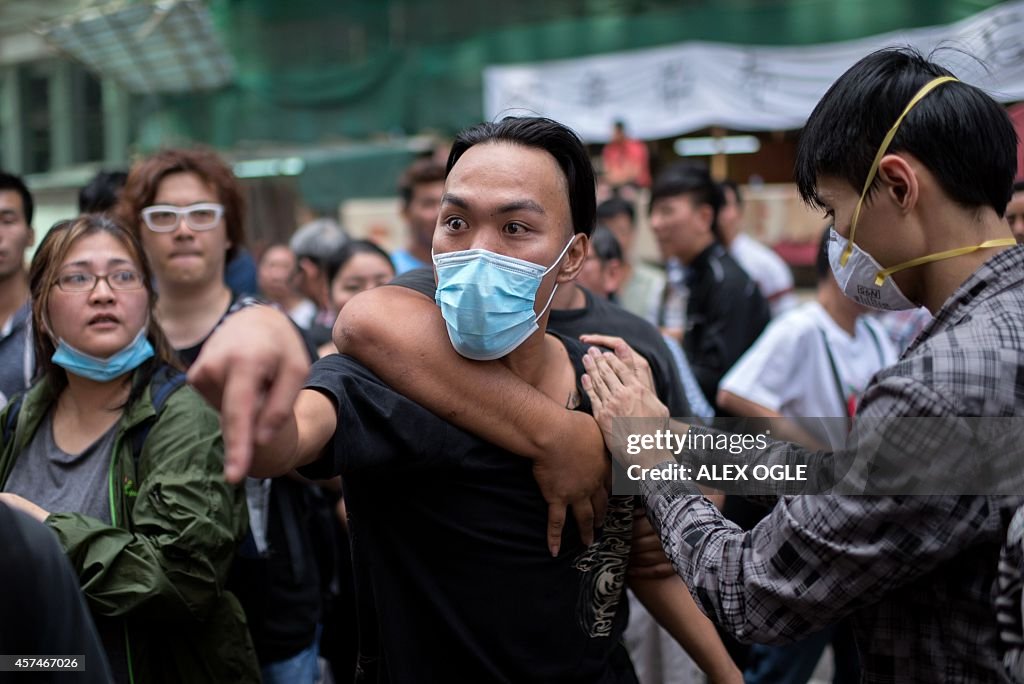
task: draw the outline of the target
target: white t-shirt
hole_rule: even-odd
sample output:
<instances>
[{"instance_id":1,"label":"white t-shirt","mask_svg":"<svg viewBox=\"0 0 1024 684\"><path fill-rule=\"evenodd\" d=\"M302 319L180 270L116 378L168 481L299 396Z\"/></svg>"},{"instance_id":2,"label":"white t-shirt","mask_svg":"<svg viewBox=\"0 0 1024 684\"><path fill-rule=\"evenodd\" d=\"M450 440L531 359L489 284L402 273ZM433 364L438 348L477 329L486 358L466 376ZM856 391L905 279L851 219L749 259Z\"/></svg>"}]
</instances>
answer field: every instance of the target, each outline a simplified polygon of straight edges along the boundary
<instances>
[{"instance_id":1,"label":"white t-shirt","mask_svg":"<svg viewBox=\"0 0 1024 684\"><path fill-rule=\"evenodd\" d=\"M302 301L286 313L297 326L304 330L308 329L313 323L318 311L314 302L308 299L303 299Z\"/></svg>"},{"instance_id":2,"label":"white t-shirt","mask_svg":"<svg viewBox=\"0 0 1024 684\"><path fill-rule=\"evenodd\" d=\"M794 281L791 270L782 258L771 249L742 232L732 242L729 249L731 255L745 272L756 282L763 296L767 299L774 317L797 306L799 302L794 293Z\"/></svg>"},{"instance_id":3,"label":"white t-shirt","mask_svg":"<svg viewBox=\"0 0 1024 684\"><path fill-rule=\"evenodd\" d=\"M849 399L859 397L875 373L897 360L897 353L882 326L870 317L860 316L852 337L838 325L817 301L810 301L773 320L758 339L727 373L719 388L790 418L839 418L848 416ZM841 422L800 421L802 425L820 439L837 447L846 436ZM843 385L840 391L836 375Z\"/></svg>"}]
</instances>

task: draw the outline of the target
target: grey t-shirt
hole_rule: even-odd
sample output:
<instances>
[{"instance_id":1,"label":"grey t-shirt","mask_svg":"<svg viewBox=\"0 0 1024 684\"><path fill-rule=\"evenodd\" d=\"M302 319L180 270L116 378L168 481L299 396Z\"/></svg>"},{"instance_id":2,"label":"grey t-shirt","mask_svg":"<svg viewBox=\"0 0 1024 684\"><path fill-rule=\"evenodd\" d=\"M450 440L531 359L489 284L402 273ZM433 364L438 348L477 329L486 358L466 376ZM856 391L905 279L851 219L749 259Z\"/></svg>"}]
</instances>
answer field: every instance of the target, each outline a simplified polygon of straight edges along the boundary
<instances>
[{"instance_id":1,"label":"grey t-shirt","mask_svg":"<svg viewBox=\"0 0 1024 684\"><path fill-rule=\"evenodd\" d=\"M110 524L111 519L107 479L117 423L78 455L65 453L56 445L53 434L52 411L50 411L15 464L3 491L17 494L51 512L80 513Z\"/></svg>"}]
</instances>

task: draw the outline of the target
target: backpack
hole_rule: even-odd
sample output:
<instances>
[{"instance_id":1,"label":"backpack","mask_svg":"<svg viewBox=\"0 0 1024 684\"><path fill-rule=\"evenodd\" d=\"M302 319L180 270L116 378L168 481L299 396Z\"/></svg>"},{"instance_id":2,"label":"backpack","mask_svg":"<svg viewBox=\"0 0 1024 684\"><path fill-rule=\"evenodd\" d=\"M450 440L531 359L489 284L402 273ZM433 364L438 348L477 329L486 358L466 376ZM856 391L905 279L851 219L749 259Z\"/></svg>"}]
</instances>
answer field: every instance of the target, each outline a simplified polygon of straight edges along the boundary
<instances>
[{"instance_id":1,"label":"backpack","mask_svg":"<svg viewBox=\"0 0 1024 684\"><path fill-rule=\"evenodd\" d=\"M151 398L155 413L131 428L126 438L130 441L133 464L137 472L142 450L151 428L159 418L171 394L185 384L186 378L184 373L170 366L162 365L154 374L150 381ZM9 403L5 422L2 427L2 437L5 444L14 434L18 417L26 392L22 392L13 397Z\"/></svg>"}]
</instances>

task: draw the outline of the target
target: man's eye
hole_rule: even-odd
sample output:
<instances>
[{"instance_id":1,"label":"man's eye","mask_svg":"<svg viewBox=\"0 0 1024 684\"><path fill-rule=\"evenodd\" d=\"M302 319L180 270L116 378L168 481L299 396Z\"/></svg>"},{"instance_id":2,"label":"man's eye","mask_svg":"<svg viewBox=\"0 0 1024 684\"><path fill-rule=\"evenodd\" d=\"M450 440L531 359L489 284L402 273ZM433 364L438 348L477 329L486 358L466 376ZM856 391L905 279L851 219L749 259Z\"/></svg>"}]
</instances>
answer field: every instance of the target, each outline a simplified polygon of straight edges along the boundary
<instances>
[{"instance_id":1,"label":"man's eye","mask_svg":"<svg viewBox=\"0 0 1024 684\"><path fill-rule=\"evenodd\" d=\"M449 228L455 230L460 230L466 227L466 223L461 219L456 217L452 217L445 220L445 225Z\"/></svg>"},{"instance_id":2,"label":"man's eye","mask_svg":"<svg viewBox=\"0 0 1024 684\"><path fill-rule=\"evenodd\" d=\"M526 228L521 224L514 222L505 225L506 232L513 235L517 234L521 234L527 232Z\"/></svg>"}]
</instances>

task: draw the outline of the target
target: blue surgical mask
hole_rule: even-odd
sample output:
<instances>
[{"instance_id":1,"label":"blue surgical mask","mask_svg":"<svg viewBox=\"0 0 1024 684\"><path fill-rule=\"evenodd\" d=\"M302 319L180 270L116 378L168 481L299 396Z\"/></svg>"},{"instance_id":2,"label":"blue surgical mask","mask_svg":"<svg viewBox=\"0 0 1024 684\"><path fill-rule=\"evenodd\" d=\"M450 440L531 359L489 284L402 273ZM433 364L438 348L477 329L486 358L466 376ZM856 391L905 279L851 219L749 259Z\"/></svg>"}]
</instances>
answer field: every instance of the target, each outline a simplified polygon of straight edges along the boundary
<instances>
[{"instance_id":1,"label":"blue surgical mask","mask_svg":"<svg viewBox=\"0 0 1024 684\"><path fill-rule=\"evenodd\" d=\"M550 304L557 287L557 283L540 313L535 312L536 294L544 277L559 264L575 240L575 235L567 244L553 264L548 267L481 249L458 251L433 256L438 281L435 298L445 321L450 340L458 353L467 358L483 361L501 358L515 350L538 329L538 322Z\"/></svg>"},{"instance_id":2,"label":"blue surgical mask","mask_svg":"<svg viewBox=\"0 0 1024 684\"><path fill-rule=\"evenodd\" d=\"M70 373L100 382L109 382L135 369L155 354L154 350L146 335L148 324L142 328L132 342L119 351L104 359L87 354L73 347L62 339L58 339L58 345L50 360L54 363Z\"/></svg>"}]
</instances>

